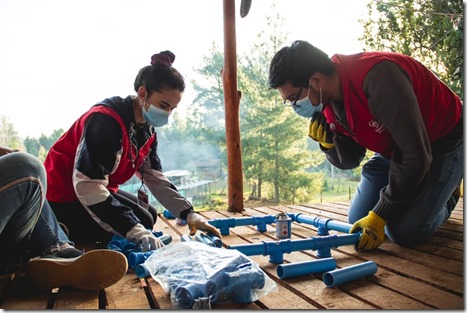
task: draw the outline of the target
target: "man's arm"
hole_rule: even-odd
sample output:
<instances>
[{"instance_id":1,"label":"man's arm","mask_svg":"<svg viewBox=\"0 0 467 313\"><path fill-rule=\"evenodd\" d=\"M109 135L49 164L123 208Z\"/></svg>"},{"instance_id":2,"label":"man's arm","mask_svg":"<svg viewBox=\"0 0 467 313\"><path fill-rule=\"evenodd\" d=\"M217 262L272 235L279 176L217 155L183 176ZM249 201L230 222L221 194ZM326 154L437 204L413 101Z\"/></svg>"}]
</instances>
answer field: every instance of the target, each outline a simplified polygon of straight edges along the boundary
<instances>
[{"instance_id":1,"label":"man's arm","mask_svg":"<svg viewBox=\"0 0 467 313\"><path fill-rule=\"evenodd\" d=\"M397 64L388 61L379 64L369 71L364 81L363 88L368 100L370 110L375 118L384 125L393 138L395 145L391 160L391 166L389 174L389 184L381 192L379 201L373 211L387 220L394 216L399 211L406 210L410 204L419 194L423 187L427 177L432 159L430 142L413 88L409 77Z\"/></svg>"}]
</instances>

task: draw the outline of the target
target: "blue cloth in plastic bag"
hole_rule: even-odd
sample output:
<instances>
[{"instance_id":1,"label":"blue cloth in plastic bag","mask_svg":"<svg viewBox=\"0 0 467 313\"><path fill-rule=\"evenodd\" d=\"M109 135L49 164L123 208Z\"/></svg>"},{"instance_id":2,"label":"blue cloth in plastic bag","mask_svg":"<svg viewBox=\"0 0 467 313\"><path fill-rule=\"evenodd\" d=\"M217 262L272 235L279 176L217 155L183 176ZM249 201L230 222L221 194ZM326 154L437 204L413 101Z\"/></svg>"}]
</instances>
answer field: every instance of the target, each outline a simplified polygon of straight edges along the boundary
<instances>
[{"instance_id":1,"label":"blue cloth in plastic bag","mask_svg":"<svg viewBox=\"0 0 467 313\"><path fill-rule=\"evenodd\" d=\"M221 249L193 241L189 242L172 243L157 250L143 263L154 279L170 294L173 308L180 309L192 308L197 300L209 298L209 303L250 303L273 291L277 291L277 287L274 281L266 275L256 263L237 250Z\"/></svg>"}]
</instances>

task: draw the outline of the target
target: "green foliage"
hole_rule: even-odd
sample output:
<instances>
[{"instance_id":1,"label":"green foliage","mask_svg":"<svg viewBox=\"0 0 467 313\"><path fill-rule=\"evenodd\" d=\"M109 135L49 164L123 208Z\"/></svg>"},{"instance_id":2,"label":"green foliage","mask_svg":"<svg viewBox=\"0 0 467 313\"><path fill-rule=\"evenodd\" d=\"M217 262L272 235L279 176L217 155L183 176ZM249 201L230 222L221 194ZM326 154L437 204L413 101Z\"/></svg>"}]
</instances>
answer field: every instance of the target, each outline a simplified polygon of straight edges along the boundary
<instances>
[{"instance_id":1,"label":"green foliage","mask_svg":"<svg viewBox=\"0 0 467 313\"><path fill-rule=\"evenodd\" d=\"M50 136L46 136L46 135L42 133L39 138L27 137L23 141L26 151L31 154L37 156L40 160L44 161L47 154L51 147L60 137L64 133L64 129L58 129L54 130Z\"/></svg>"},{"instance_id":2,"label":"green foliage","mask_svg":"<svg viewBox=\"0 0 467 313\"><path fill-rule=\"evenodd\" d=\"M38 156L41 148L41 145L38 139L31 137L28 136L24 141L23 140L27 152L28 152L33 155Z\"/></svg>"},{"instance_id":3,"label":"green foliage","mask_svg":"<svg viewBox=\"0 0 467 313\"><path fill-rule=\"evenodd\" d=\"M211 149L215 149L222 161L224 166L227 166L226 159L225 119L222 79L221 72L223 65L223 55L213 42L208 54L204 58L204 63L198 68L194 70L200 75L191 81L195 90L196 96L188 109L187 126L191 135L197 143L203 143L204 146L208 145Z\"/></svg>"},{"instance_id":4,"label":"green foliage","mask_svg":"<svg viewBox=\"0 0 467 313\"><path fill-rule=\"evenodd\" d=\"M324 173L314 172L310 169L328 164L323 154L307 135L309 121L296 115L290 107L284 107L277 91L268 89L269 63L275 53L285 44L286 36L281 32L283 19L275 9L275 2L272 2L273 13L268 18L268 29L258 34L257 38L249 53L239 57L238 72L238 87L241 92L240 107L240 122L242 157L244 177L251 184L255 186L252 195L256 198L263 199L262 190L267 190L267 195L275 202L305 202L318 195L322 191L324 180ZM214 44L197 72L201 76L192 82L196 92L196 97L190 109L189 121L190 133L184 135L199 143L209 144L222 150L225 163L225 117L221 70L223 66L223 55Z\"/></svg>"},{"instance_id":5,"label":"green foliage","mask_svg":"<svg viewBox=\"0 0 467 313\"><path fill-rule=\"evenodd\" d=\"M310 187L317 176L305 172L306 165L310 163L308 154L306 150L306 129L308 121L297 116L290 107L284 107L281 102L277 90L268 90L269 63L275 53L285 43L285 38L279 31L284 20L277 14L272 17L268 17L268 32L262 32L258 34L257 39L251 48L251 52L241 58L238 66L239 87L242 93L240 117L241 117L242 156L245 179L256 181L258 188L258 197L262 198L261 191L263 183L272 186L273 193L271 198L276 202L303 199L311 192ZM275 11L274 1L272 10Z\"/></svg>"},{"instance_id":6,"label":"green foliage","mask_svg":"<svg viewBox=\"0 0 467 313\"><path fill-rule=\"evenodd\" d=\"M364 25L364 33L362 38L367 50L377 50L397 52L412 56L426 65L432 70L455 92L462 98L464 82L463 39L463 10L464 6L462 0L434 0L430 1L420 0L378 0L369 2L368 6L368 19L359 21Z\"/></svg>"},{"instance_id":7,"label":"green foliage","mask_svg":"<svg viewBox=\"0 0 467 313\"><path fill-rule=\"evenodd\" d=\"M21 139L18 134L14 127L13 123L10 122L8 118L2 115L0 118L0 146L6 147L8 148L17 149L21 151L25 150L23 143L22 144Z\"/></svg>"}]
</instances>

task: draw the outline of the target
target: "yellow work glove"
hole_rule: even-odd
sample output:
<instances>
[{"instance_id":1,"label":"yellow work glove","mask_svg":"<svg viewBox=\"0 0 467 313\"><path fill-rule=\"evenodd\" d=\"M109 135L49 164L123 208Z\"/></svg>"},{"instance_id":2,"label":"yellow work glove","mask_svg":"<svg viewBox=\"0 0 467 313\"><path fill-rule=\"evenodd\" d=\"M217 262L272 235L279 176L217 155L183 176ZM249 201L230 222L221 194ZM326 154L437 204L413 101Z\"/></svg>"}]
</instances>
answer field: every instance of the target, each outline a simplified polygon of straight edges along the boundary
<instances>
[{"instance_id":1,"label":"yellow work glove","mask_svg":"<svg viewBox=\"0 0 467 313\"><path fill-rule=\"evenodd\" d=\"M317 111L313 116L310 122L309 129L309 137L317 142L327 149L331 149L335 146L332 137L333 135L327 122L326 118L323 113Z\"/></svg>"},{"instance_id":2,"label":"yellow work glove","mask_svg":"<svg viewBox=\"0 0 467 313\"><path fill-rule=\"evenodd\" d=\"M356 250L361 251L371 250L376 248L380 246L383 242L385 238L385 229L386 222L378 215L371 210L367 216L355 222L351 228L350 233L356 232L361 230L362 234L358 243Z\"/></svg>"},{"instance_id":3,"label":"yellow work glove","mask_svg":"<svg viewBox=\"0 0 467 313\"><path fill-rule=\"evenodd\" d=\"M220 238L222 238L220 233L217 228L208 223L202 216L194 212L190 212L192 213L189 213L186 220L190 231L190 235L192 236L196 234L197 229L205 231L213 234Z\"/></svg>"}]
</instances>

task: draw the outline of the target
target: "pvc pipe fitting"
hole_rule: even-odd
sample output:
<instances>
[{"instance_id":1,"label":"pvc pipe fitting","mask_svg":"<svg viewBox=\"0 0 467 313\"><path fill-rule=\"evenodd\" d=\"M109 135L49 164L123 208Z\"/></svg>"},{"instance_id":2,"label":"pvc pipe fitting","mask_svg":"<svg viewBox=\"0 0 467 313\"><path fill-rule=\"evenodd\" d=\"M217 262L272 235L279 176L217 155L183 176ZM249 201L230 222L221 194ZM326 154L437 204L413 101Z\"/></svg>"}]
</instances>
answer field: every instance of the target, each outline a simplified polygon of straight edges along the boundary
<instances>
[{"instance_id":1,"label":"pvc pipe fitting","mask_svg":"<svg viewBox=\"0 0 467 313\"><path fill-rule=\"evenodd\" d=\"M246 269L236 272L226 273L227 279L227 283L228 289L233 301L236 303L249 303L253 302L253 289L260 289L264 287L265 283L265 278L263 272L259 271L255 269Z\"/></svg>"},{"instance_id":2,"label":"pvc pipe fitting","mask_svg":"<svg viewBox=\"0 0 467 313\"><path fill-rule=\"evenodd\" d=\"M197 241L205 244L212 247L215 247L215 245L209 237L207 237L204 233L200 233L195 235L195 240Z\"/></svg>"},{"instance_id":3,"label":"pvc pipe fitting","mask_svg":"<svg viewBox=\"0 0 467 313\"><path fill-rule=\"evenodd\" d=\"M242 226L251 225L256 225L259 232L263 232L266 231L266 225L269 224L274 223L276 218L274 215L267 215L263 216L243 217L238 218L234 218L212 219L207 222L215 227L220 229L221 235L229 235L230 231L230 227Z\"/></svg>"},{"instance_id":4,"label":"pvc pipe fitting","mask_svg":"<svg viewBox=\"0 0 467 313\"><path fill-rule=\"evenodd\" d=\"M202 283L197 283L193 282L184 285L178 286L173 292L174 301L179 307L183 309L187 309L192 308L195 300L201 297L207 297L206 290L206 284Z\"/></svg>"},{"instance_id":5,"label":"pvc pipe fitting","mask_svg":"<svg viewBox=\"0 0 467 313\"><path fill-rule=\"evenodd\" d=\"M175 219L175 216L172 215L171 212L165 209L163 212L163 216L169 219Z\"/></svg>"},{"instance_id":6,"label":"pvc pipe fitting","mask_svg":"<svg viewBox=\"0 0 467 313\"><path fill-rule=\"evenodd\" d=\"M371 275L375 274L377 271L377 265L372 261L367 261L367 262L327 272L323 274L323 281L327 287L332 287L351 281Z\"/></svg>"},{"instance_id":7,"label":"pvc pipe fitting","mask_svg":"<svg viewBox=\"0 0 467 313\"><path fill-rule=\"evenodd\" d=\"M336 268L336 262L334 258L331 257L327 258L319 259L315 260L279 265L277 267L277 274L280 279L284 279L288 278L301 276L309 274L320 273L326 272L332 270Z\"/></svg>"},{"instance_id":8,"label":"pvc pipe fitting","mask_svg":"<svg viewBox=\"0 0 467 313\"><path fill-rule=\"evenodd\" d=\"M145 260L155 251L148 251L144 252L131 252L128 257L128 263L130 267L130 268L135 269L136 266L140 264L145 262Z\"/></svg>"},{"instance_id":9,"label":"pvc pipe fitting","mask_svg":"<svg viewBox=\"0 0 467 313\"><path fill-rule=\"evenodd\" d=\"M150 277L150 273L146 266L144 264L140 264L135 267L135 272L138 278Z\"/></svg>"},{"instance_id":10,"label":"pvc pipe fitting","mask_svg":"<svg viewBox=\"0 0 467 313\"><path fill-rule=\"evenodd\" d=\"M146 251L144 252L138 251L134 251L134 249L132 249L128 251L128 257L127 255L129 266L133 269L138 265L145 262L145 261L155 250ZM168 244L172 241L172 237L168 234L158 237L164 244Z\"/></svg>"},{"instance_id":11,"label":"pvc pipe fitting","mask_svg":"<svg viewBox=\"0 0 467 313\"><path fill-rule=\"evenodd\" d=\"M270 257L269 261L272 263L283 263L283 253L289 253L293 251L310 250L314 250L327 251L323 249L327 249L334 248L339 246L355 244L359 239L361 233L356 233L352 234L348 234L339 236L335 235L324 236L320 236L304 239L292 240L288 239L276 241L271 241L255 244L233 245L226 248L232 249L236 249L248 256L253 255L269 255Z\"/></svg>"},{"instance_id":12,"label":"pvc pipe fitting","mask_svg":"<svg viewBox=\"0 0 467 313\"><path fill-rule=\"evenodd\" d=\"M207 235L205 236L209 237L216 247L222 247L222 240L218 237L212 233L209 232L205 234Z\"/></svg>"}]
</instances>

